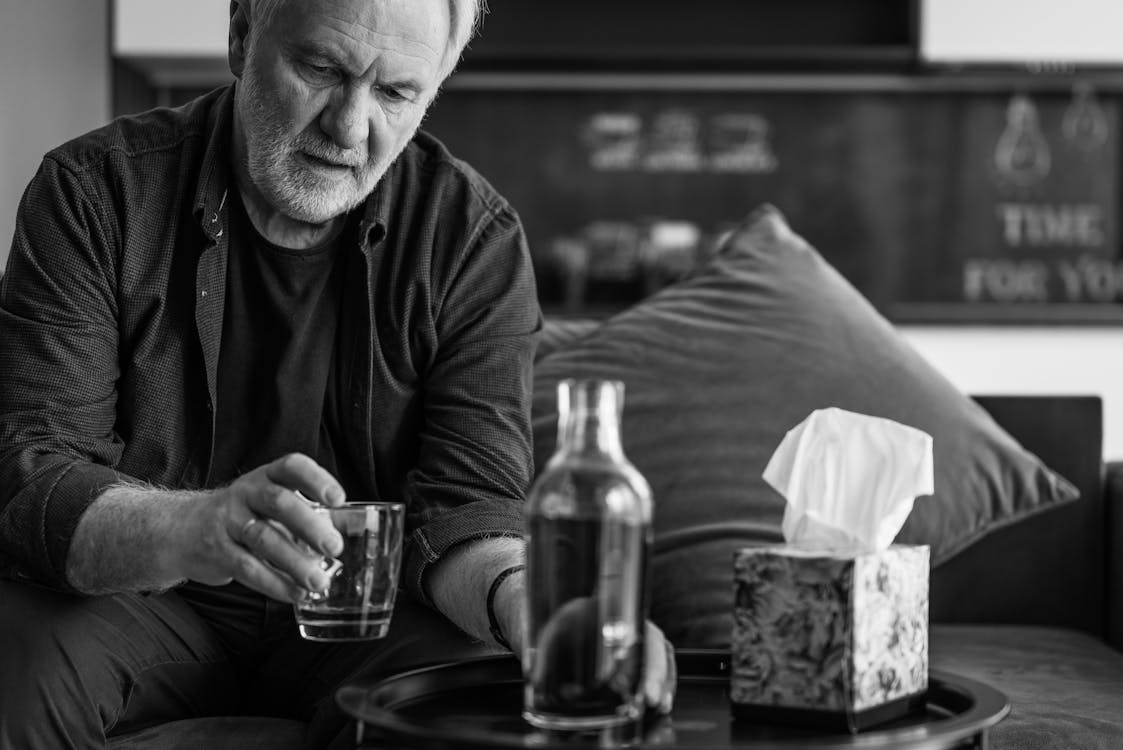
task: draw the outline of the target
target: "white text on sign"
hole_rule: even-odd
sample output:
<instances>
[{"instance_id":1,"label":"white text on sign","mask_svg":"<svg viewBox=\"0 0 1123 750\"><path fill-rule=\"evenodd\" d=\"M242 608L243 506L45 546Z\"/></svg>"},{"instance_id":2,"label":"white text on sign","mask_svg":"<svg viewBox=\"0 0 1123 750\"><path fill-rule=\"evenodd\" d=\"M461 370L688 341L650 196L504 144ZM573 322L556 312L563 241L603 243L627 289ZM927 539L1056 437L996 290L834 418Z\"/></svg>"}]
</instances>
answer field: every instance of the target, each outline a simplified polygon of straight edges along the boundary
<instances>
[{"instance_id":1,"label":"white text on sign","mask_svg":"<svg viewBox=\"0 0 1123 750\"><path fill-rule=\"evenodd\" d=\"M1090 256L1048 263L1040 260L1017 261L1006 259L974 258L964 263L963 279L964 300L968 302L1043 303L1058 301L1074 303L1112 303L1123 300L1123 263Z\"/></svg>"},{"instance_id":2,"label":"white text on sign","mask_svg":"<svg viewBox=\"0 0 1123 750\"><path fill-rule=\"evenodd\" d=\"M1004 242L1008 247L1042 247L1051 246L1074 247L1102 247L1105 241L1104 223L1104 208L1097 204L1060 204L1000 203L995 208L1001 225Z\"/></svg>"}]
</instances>

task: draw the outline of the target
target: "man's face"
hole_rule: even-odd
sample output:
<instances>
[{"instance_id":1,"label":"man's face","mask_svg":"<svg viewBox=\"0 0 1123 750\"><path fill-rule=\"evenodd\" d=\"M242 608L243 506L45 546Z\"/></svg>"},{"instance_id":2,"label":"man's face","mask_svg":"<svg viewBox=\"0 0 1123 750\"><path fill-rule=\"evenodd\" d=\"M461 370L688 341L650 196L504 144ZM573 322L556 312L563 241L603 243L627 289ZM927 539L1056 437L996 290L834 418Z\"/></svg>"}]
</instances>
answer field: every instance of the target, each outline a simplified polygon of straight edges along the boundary
<instances>
[{"instance_id":1,"label":"man's face","mask_svg":"<svg viewBox=\"0 0 1123 750\"><path fill-rule=\"evenodd\" d=\"M269 204L288 217L310 223L323 223L361 204L413 135L438 89L449 32L449 12L446 0L296 0L284 3L267 28L252 29L236 102L250 178Z\"/></svg>"}]
</instances>

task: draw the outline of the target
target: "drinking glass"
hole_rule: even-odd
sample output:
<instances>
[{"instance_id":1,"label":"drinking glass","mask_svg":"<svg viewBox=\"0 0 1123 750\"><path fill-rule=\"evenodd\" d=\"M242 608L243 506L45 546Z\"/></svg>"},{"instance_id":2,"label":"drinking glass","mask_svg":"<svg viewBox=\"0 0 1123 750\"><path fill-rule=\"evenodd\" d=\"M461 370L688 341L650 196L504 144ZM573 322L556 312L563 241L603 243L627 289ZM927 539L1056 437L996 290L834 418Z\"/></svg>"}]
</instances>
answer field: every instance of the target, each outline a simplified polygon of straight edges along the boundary
<instances>
[{"instance_id":1,"label":"drinking glass","mask_svg":"<svg viewBox=\"0 0 1123 750\"><path fill-rule=\"evenodd\" d=\"M325 559L325 568L333 575L327 591L310 593L304 600L294 605L296 619L302 638L315 641L349 641L379 639L385 636L389 629L398 587L404 531L404 504L396 502L351 502L338 508L316 507L314 512L328 516L343 538L343 550L335 560Z\"/></svg>"}]
</instances>

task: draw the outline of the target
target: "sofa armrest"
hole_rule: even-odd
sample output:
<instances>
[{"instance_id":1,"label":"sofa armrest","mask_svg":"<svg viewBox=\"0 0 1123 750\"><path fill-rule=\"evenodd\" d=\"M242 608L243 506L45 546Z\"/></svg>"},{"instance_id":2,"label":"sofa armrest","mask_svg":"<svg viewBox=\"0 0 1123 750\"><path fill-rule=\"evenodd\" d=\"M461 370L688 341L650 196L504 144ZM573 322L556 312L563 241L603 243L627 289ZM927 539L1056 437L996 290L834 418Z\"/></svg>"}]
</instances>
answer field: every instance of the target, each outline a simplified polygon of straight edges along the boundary
<instances>
[{"instance_id":1,"label":"sofa armrest","mask_svg":"<svg viewBox=\"0 0 1123 750\"><path fill-rule=\"evenodd\" d=\"M1106 577L1108 613L1108 641L1117 649L1123 652L1123 461L1115 461L1105 464L1104 501L1108 526L1106 543L1108 568Z\"/></svg>"},{"instance_id":2,"label":"sofa armrest","mask_svg":"<svg viewBox=\"0 0 1123 750\"><path fill-rule=\"evenodd\" d=\"M991 531L933 571L930 580L930 614L932 622L951 623L1033 625L1076 628L1104 638L1108 626L1106 524L1102 430L1103 424L1102 399L1098 396L992 396L975 395L975 400L991 414L999 425L1043 463L1072 483L1082 493L1080 498Z\"/></svg>"}]
</instances>

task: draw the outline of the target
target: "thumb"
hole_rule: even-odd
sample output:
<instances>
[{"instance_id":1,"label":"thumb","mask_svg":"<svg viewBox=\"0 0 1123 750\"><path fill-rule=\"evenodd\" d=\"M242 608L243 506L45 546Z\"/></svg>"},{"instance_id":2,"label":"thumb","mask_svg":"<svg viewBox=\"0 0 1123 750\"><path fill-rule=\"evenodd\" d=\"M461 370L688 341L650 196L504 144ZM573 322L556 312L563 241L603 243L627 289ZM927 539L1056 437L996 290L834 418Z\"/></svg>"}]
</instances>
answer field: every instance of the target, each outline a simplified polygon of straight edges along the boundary
<instances>
[{"instance_id":1,"label":"thumb","mask_svg":"<svg viewBox=\"0 0 1123 750\"><path fill-rule=\"evenodd\" d=\"M672 711L677 681L677 672L674 649L662 632L653 622L645 621L645 669L643 686L646 704L660 713L665 714Z\"/></svg>"}]
</instances>

